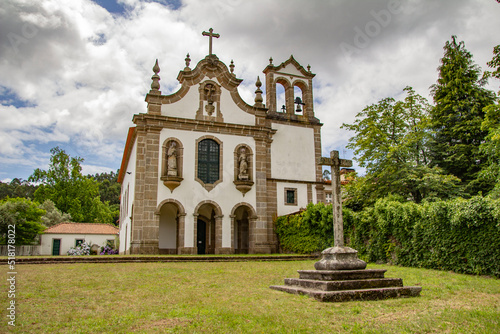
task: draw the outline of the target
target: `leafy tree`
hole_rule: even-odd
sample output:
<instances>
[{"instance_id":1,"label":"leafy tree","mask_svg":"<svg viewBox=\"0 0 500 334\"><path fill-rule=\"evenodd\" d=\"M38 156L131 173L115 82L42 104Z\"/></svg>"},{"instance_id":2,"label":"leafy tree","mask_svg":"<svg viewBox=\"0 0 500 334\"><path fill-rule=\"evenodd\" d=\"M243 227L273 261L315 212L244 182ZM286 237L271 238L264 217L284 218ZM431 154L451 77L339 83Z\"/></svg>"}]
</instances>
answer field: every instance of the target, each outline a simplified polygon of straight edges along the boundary
<instances>
[{"instance_id":1,"label":"leafy tree","mask_svg":"<svg viewBox=\"0 0 500 334\"><path fill-rule=\"evenodd\" d=\"M495 185L491 195L500 198L500 107L497 96L497 102L484 108L485 117L481 127L483 131L487 131L487 135L484 142L480 146L480 151L487 156L487 166L483 168L479 176L486 183ZM493 72L485 72L485 77L491 76L500 80L500 45L498 45L493 49L494 56L492 60L486 64L495 69ZM500 91L498 93L500 96Z\"/></svg>"},{"instance_id":2,"label":"leafy tree","mask_svg":"<svg viewBox=\"0 0 500 334\"><path fill-rule=\"evenodd\" d=\"M491 76L495 78L500 79L500 45L496 45L498 46L495 46L493 52L494 56L493 56L492 60L487 63L488 66L494 69L493 73L492 71L487 71L483 74L485 74L485 79L486 79ZM499 93L500 95L500 90Z\"/></svg>"},{"instance_id":3,"label":"leafy tree","mask_svg":"<svg viewBox=\"0 0 500 334\"><path fill-rule=\"evenodd\" d=\"M433 165L441 168L448 174L452 174L460 178L467 192L473 194L479 191L487 192L492 186L476 181L479 172L484 165L486 160L485 154L478 149L488 133L481 126L484 119L484 113L483 108L493 103L494 93L483 88L485 81L480 78L481 70L473 61L471 53L465 49L464 42L457 42L456 36L452 36L452 41L447 41L444 47L444 54L439 69L439 77L436 84L431 87L435 107L431 109L431 127L433 131L433 139L431 143L431 156Z\"/></svg>"},{"instance_id":4,"label":"leafy tree","mask_svg":"<svg viewBox=\"0 0 500 334\"><path fill-rule=\"evenodd\" d=\"M71 215L73 221L79 222L113 223L115 214L111 209L108 203L101 202L99 194L99 183L91 178L81 175L81 164L84 160L79 157L70 157L65 151L58 147L50 149L52 154L48 170L36 169L29 180L42 183L35 193L35 199L41 203L48 199L54 202L57 208L63 212Z\"/></svg>"},{"instance_id":5,"label":"leafy tree","mask_svg":"<svg viewBox=\"0 0 500 334\"><path fill-rule=\"evenodd\" d=\"M16 197L33 199L37 186L32 184L26 180L15 178L9 183L4 183L0 182L0 200L8 197L12 198L16 198Z\"/></svg>"},{"instance_id":6,"label":"leafy tree","mask_svg":"<svg viewBox=\"0 0 500 334\"><path fill-rule=\"evenodd\" d=\"M50 227L58 224L63 222L67 222L71 221L71 214L63 213L55 206L54 202L49 199L44 201L39 207L45 211L45 213L42 217L43 225Z\"/></svg>"},{"instance_id":7,"label":"leafy tree","mask_svg":"<svg viewBox=\"0 0 500 334\"><path fill-rule=\"evenodd\" d=\"M100 197L102 202L108 202L112 205L116 204L120 205L120 200L121 186L118 182L118 170L116 173L112 172L108 173L98 173L94 175L90 175L88 176L99 182L99 191Z\"/></svg>"},{"instance_id":8,"label":"leafy tree","mask_svg":"<svg viewBox=\"0 0 500 334\"><path fill-rule=\"evenodd\" d=\"M7 234L9 229L9 225L15 225L15 245L26 245L34 243L37 237L46 228L40 223L42 222L41 218L45 211L39 208L37 203L35 203L28 199L22 198L10 198L0 201L0 244L7 244Z\"/></svg>"},{"instance_id":9,"label":"leafy tree","mask_svg":"<svg viewBox=\"0 0 500 334\"><path fill-rule=\"evenodd\" d=\"M458 179L444 175L441 169L428 167L429 159L428 144L430 137L428 129L429 120L428 115L429 105L426 99L415 93L411 86L404 89L407 95L403 101L397 101L392 98L386 98L367 107L357 114L354 124L343 124L342 127L355 132L355 136L351 138L347 147L353 149L361 167L367 167L366 177L358 178L345 187L346 204L353 209L359 209L364 206L373 204L379 198L392 194L397 194L420 203L423 198L436 194L445 196L454 186Z\"/></svg>"}]
</instances>

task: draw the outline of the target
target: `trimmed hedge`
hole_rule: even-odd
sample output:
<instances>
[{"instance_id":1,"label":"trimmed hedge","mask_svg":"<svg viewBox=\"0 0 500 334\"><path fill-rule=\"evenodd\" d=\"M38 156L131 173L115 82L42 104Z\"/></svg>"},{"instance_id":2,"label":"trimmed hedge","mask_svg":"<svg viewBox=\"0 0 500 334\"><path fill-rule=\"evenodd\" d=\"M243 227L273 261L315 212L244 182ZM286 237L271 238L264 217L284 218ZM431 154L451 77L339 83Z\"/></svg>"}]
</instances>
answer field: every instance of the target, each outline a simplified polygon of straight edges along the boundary
<instances>
[{"instance_id":1,"label":"trimmed hedge","mask_svg":"<svg viewBox=\"0 0 500 334\"><path fill-rule=\"evenodd\" d=\"M360 258L370 262L388 262L400 265L453 271L461 273L500 276L500 200L494 200L488 197L477 196L467 200L459 198L454 200L430 202L420 205L410 202L402 202L390 197L379 200L373 207L366 208L362 211L356 212L344 208L344 229L346 245L358 250ZM278 217L275 222L276 229L282 250L286 252L303 253L318 252L333 245L333 232L331 206L320 203L315 205L310 204L305 211L297 215Z\"/></svg>"}]
</instances>

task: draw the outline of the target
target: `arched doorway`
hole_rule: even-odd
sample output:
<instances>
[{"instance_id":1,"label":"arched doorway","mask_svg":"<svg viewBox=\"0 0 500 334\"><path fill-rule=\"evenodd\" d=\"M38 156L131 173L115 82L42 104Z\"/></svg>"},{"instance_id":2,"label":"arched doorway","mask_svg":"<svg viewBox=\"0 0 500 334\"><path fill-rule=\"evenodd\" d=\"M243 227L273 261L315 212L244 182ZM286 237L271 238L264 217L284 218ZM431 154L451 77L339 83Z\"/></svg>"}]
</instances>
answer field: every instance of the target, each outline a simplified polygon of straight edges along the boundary
<instances>
[{"instance_id":1,"label":"arched doorway","mask_svg":"<svg viewBox=\"0 0 500 334\"><path fill-rule=\"evenodd\" d=\"M248 210L244 207L240 207L236 212L234 231L235 254L248 254L249 248L249 222L248 215L249 217Z\"/></svg>"},{"instance_id":2,"label":"arched doorway","mask_svg":"<svg viewBox=\"0 0 500 334\"><path fill-rule=\"evenodd\" d=\"M159 215L159 225L158 246L160 254L180 254L182 249L184 248L184 238L185 212L183 206L177 201L172 199L168 199L159 204L155 213L157 215Z\"/></svg>"},{"instance_id":3,"label":"arched doorway","mask_svg":"<svg viewBox=\"0 0 500 334\"><path fill-rule=\"evenodd\" d=\"M232 240L235 254L248 254L250 250L250 244L251 234L253 230L256 217L254 209L250 205L246 203L240 203L234 207L231 215L233 232Z\"/></svg>"},{"instance_id":4,"label":"arched doorway","mask_svg":"<svg viewBox=\"0 0 500 334\"><path fill-rule=\"evenodd\" d=\"M199 206L197 213L197 217L196 224L197 222L196 233L196 240L197 254L215 254L216 252L217 244L216 236L222 233L218 229L217 219L218 217L217 213L219 208L211 203L206 203Z\"/></svg>"}]
</instances>

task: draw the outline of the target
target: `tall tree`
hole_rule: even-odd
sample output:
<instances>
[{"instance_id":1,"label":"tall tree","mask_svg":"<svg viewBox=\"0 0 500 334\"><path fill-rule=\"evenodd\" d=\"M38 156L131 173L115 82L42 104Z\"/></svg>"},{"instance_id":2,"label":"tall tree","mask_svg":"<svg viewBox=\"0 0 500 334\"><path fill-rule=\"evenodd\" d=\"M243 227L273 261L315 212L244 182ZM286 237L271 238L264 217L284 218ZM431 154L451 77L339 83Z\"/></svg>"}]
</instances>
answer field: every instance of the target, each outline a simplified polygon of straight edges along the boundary
<instances>
[{"instance_id":1,"label":"tall tree","mask_svg":"<svg viewBox=\"0 0 500 334\"><path fill-rule=\"evenodd\" d=\"M375 202L377 198L383 197L389 194L397 194L406 198L411 197L414 201L419 202L425 197L450 191L454 188L455 178L446 177L439 168L429 168L428 163L428 143L430 136L428 130L428 111L430 107L426 99L415 93L411 86L404 89L407 95L403 101L397 101L392 98L386 98L367 107L357 114L354 124L343 124L342 127L355 132L355 136L351 138L347 147L353 149L360 166L367 168L367 176L358 179L346 188L348 201L355 202L351 207L359 209L363 202L368 205ZM431 189L441 182L444 186Z\"/></svg>"},{"instance_id":2,"label":"tall tree","mask_svg":"<svg viewBox=\"0 0 500 334\"><path fill-rule=\"evenodd\" d=\"M77 157L70 157L65 151L58 147L56 147L50 150L52 154L48 170L36 169L30 178L30 181L42 183L35 193L35 199L39 202L43 202L47 199L53 201L57 208L63 212L71 215L73 221L80 222L113 223L115 214L110 208L107 202L104 203L100 201L99 190L99 183L91 178L81 175L81 164L84 159Z\"/></svg>"},{"instance_id":3,"label":"tall tree","mask_svg":"<svg viewBox=\"0 0 500 334\"><path fill-rule=\"evenodd\" d=\"M485 182L496 185L495 186L491 194L492 195L500 199L500 112L499 97L497 97L497 102L484 108L485 118L482 124L482 130L487 131L487 135L484 142L480 145L480 149L487 157L487 166L481 170L480 176ZM492 60L487 63L489 67L494 68L493 72L485 71L485 77L488 78L490 76L500 80L500 44L494 47L493 52L494 56ZM500 95L500 90L497 94Z\"/></svg>"},{"instance_id":4,"label":"tall tree","mask_svg":"<svg viewBox=\"0 0 500 334\"><path fill-rule=\"evenodd\" d=\"M452 36L451 41L447 41L444 47L444 54L439 67L439 77L436 84L431 87L435 107L431 109L431 127L433 131L433 138L431 148L431 154L433 165L441 167L447 174L452 174L461 179L466 191L472 194L481 191L488 191L488 185L476 181L477 177L486 160L484 153L480 152L479 147L488 133L480 127L485 117L483 108L493 103L494 93L482 87L486 81L481 79L481 69L473 61L472 54L466 50L463 41L457 42L456 36Z\"/></svg>"}]
</instances>

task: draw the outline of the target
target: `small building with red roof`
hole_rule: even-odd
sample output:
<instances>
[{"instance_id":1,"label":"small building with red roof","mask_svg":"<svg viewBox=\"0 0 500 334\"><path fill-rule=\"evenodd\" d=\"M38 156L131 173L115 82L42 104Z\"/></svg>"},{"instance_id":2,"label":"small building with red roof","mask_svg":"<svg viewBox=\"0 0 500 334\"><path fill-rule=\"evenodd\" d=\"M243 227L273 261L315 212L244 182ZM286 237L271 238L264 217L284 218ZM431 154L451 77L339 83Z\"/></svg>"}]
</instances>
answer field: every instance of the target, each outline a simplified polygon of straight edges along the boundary
<instances>
[{"instance_id":1,"label":"small building with red roof","mask_svg":"<svg viewBox=\"0 0 500 334\"><path fill-rule=\"evenodd\" d=\"M41 237L41 250L40 255L66 255L69 249L85 242L92 245L104 246L108 245L117 246L117 242L119 234L119 229L116 227L108 224L88 223L78 223L66 222L52 226L45 230Z\"/></svg>"}]
</instances>

